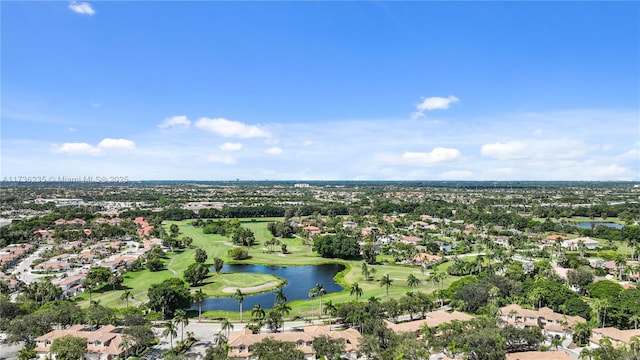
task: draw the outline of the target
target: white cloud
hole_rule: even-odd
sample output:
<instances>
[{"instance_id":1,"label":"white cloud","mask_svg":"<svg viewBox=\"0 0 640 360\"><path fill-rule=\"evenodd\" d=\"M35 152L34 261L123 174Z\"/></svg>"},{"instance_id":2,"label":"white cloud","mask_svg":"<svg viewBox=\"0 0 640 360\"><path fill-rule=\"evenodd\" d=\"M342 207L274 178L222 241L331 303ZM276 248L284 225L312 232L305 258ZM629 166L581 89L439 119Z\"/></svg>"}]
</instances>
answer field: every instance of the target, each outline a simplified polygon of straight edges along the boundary
<instances>
[{"instance_id":1,"label":"white cloud","mask_svg":"<svg viewBox=\"0 0 640 360\"><path fill-rule=\"evenodd\" d=\"M219 148L224 151L238 151L242 149L243 145L241 143L237 143L227 142L225 143L220 145Z\"/></svg>"},{"instance_id":2,"label":"white cloud","mask_svg":"<svg viewBox=\"0 0 640 360\"><path fill-rule=\"evenodd\" d=\"M406 152L399 156L389 156L379 159L384 163L396 165L430 166L439 164L448 163L460 160L462 157L459 150L452 148L437 147L430 152Z\"/></svg>"},{"instance_id":3,"label":"white cloud","mask_svg":"<svg viewBox=\"0 0 640 360\"><path fill-rule=\"evenodd\" d=\"M157 126L160 128L178 127L187 128L190 126L191 122L186 116L182 115L183 116L175 116L167 118L160 124Z\"/></svg>"},{"instance_id":4,"label":"white cloud","mask_svg":"<svg viewBox=\"0 0 640 360\"><path fill-rule=\"evenodd\" d=\"M118 139L106 138L99 142L97 146L94 146L87 143L64 143L60 145L53 144L53 152L58 153L74 154L97 155L102 155L105 151L116 150L135 150L135 144L133 141L126 139Z\"/></svg>"},{"instance_id":5,"label":"white cloud","mask_svg":"<svg viewBox=\"0 0 640 360\"><path fill-rule=\"evenodd\" d=\"M119 139L105 138L98 144L98 148L104 149L125 150L135 150L135 144L133 141L126 139Z\"/></svg>"},{"instance_id":6,"label":"white cloud","mask_svg":"<svg viewBox=\"0 0 640 360\"><path fill-rule=\"evenodd\" d=\"M313 141L309 139L305 140L302 144L305 146L311 146L313 143Z\"/></svg>"},{"instance_id":7,"label":"white cloud","mask_svg":"<svg viewBox=\"0 0 640 360\"><path fill-rule=\"evenodd\" d=\"M533 159L537 159L554 158L559 159L576 158L585 155L586 152L594 148L574 139L562 138L561 139L539 140L512 140L512 141L483 144L480 150L482 155L500 160Z\"/></svg>"},{"instance_id":8,"label":"white cloud","mask_svg":"<svg viewBox=\"0 0 640 360\"><path fill-rule=\"evenodd\" d=\"M211 119L207 118L201 118L194 123L196 127L207 131L215 133L224 137L255 138L266 138L271 137L271 134L267 131L260 128L254 125L248 125L241 122L220 118Z\"/></svg>"},{"instance_id":9,"label":"white cloud","mask_svg":"<svg viewBox=\"0 0 640 360\"><path fill-rule=\"evenodd\" d=\"M485 156L492 157L501 160L507 160L520 158L524 158L528 156L527 151L527 145L522 141L512 141L504 143L496 143L486 144L482 145L481 150L481 154Z\"/></svg>"},{"instance_id":10,"label":"white cloud","mask_svg":"<svg viewBox=\"0 0 640 360\"><path fill-rule=\"evenodd\" d=\"M53 152L71 154L99 155L102 150L87 143L64 143L61 145L53 145Z\"/></svg>"},{"instance_id":11,"label":"white cloud","mask_svg":"<svg viewBox=\"0 0 640 360\"><path fill-rule=\"evenodd\" d=\"M207 159L208 162L211 162L223 164L234 164L236 163L236 159L230 156L226 155L221 155L211 154Z\"/></svg>"},{"instance_id":12,"label":"white cloud","mask_svg":"<svg viewBox=\"0 0 640 360\"><path fill-rule=\"evenodd\" d=\"M68 130L70 132L74 132L77 130L75 128L71 127L69 127Z\"/></svg>"},{"instance_id":13,"label":"white cloud","mask_svg":"<svg viewBox=\"0 0 640 360\"><path fill-rule=\"evenodd\" d=\"M425 112L440 109L444 110L448 109L451 104L459 101L459 99L453 95L449 95L447 98L441 97L434 97L424 98L421 103L416 106L417 111L412 114L412 118L416 119L424 116Z\"/></svg>"},{"instance_id":14,"label":"white cloud","mask_svg":"<svg viewBox=\"0 0 640 360\"><path fill-rule=\"evenodd\" d=\"M277 147L272 147L265 150L266 155L267 154L276 155L278 154L280 154L284 151L281 148Z\"/></svg>"},{"instance_id":15,"label":"white cloud","mask_svg":"<svg viewBox=\"0 0 640 360\"><path fill-rule=\"evenodd\" d=\"M78 3L78 2L73 1L69 4L68 8L74 12L80 14L87 15L91 16L95 14L95 11L90 4L86 2L82 2Z\"/></svg>"}]
</instances>

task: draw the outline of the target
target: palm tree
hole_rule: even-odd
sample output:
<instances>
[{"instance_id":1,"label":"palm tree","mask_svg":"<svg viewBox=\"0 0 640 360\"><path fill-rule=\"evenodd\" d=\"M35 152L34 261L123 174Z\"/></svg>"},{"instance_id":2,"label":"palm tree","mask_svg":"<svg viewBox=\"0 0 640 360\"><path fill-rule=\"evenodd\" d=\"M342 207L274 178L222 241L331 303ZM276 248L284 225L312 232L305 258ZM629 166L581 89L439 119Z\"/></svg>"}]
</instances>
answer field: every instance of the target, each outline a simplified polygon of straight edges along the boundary
<instances>
[{"instance_id":1,"label":"palm tree","mask_svg":"<svg viewBox=\"0 0 640 360\"><path fill-rule=\"evenodd\" d=\"M320 297L319 302L320 302L319 313L319 319L321 318L322 314L322 298L325 293L326 295L326 290L325 290L323 285L321 284L316 284L315 288L316 290L316 295Z\"/></svg>"},{"instance_id":2,"label":"palm tree","mask_svg":"<svg viewBox=\"0 0 640 360\"><path fill-rule=\"evenodd\" d=\"M221 326L221 330L226 332L227 335L226 336L227 340L229 337L230 331L233 330L233 324L229 321L230 320L226 318L222 320Z\"/></svg>"},{"instance_id":3,"label":"palm tree","mask_svg":"<svg viewBox=\"0 0 640 360\"><path fill-rule=\"evenodd\" d=\"M588 348L584 348L580 353L579 358L581 359L585 359L588 357L589 360L592 360L592 356L594 355L594 351L592 349Z\"/></svg>"},{"instance_id":4,"label":"palm tree","mask_svg":"<svg viewBox=\"0 0 640 360\"><path fill-rule=\"evenodd\" d=\"M132 344L133 344L133 340L131 336L127 334L122 334L122 339L118 347L120 350L124 350L125 354L124 358L127 359L128 357L128 351Z\"/></svg>"},{"instance_id":5,"label":"palm tree","mask_svg":"<svg viewBox=\"0 0 640 360\"><path fill-rule=\"evenodd\" d=\"M262 319L265 317L266 313L264 309L262 308L260 304L255 304L251 311L251 315L255 317L257 319Z\"/></svg>"},{"instance_id":6,"label":"palm tree","mask_svg":"<svg viewBox=\"0 0 640 360\"><path fill-rule=\"evenodd\" d=\"M243 320L243 313L242 306L244 299L244 295L240 289L236 289L236 291L233 296L234 301L238 303L239 303L240 315L240 321L242 324Z\"/></svg>"},{"instance_id":7,"label":"palm tree","mask_svg":"<svg viewBox=\"0 0 640 360\"><path fill-rule=\"evenodd\" d=\"M173 337L177 336L177 331L175 323L173 321L169 320L163 326L164 329L162 333L163 336L169 336L170 338L171 349L173 349Z\"/></svg>"},{"instance_id":8,"label":"palm tree","mask_svg":"<svg viewBox=\"0 0 640 360\"><path fill-rule=\"evenodd\" d=\"M199 313L198 322L200 322L201 321L202 305L204 301L206 298L206 296L202 290L203 289L199 289L194 293L193 298L194 302L198 303L199 307Z\"/></svg>"},{"instance_id":9,"label":"palm tree","mask_svg":"<svg viewBox=\"0 0 640 360\"><path fill-rule=\"evenodd\" d=\"M384 286L386 287L386 298L388 302L388 295L389 297L388 291L389 293L389 287L392 285L393 281L390 277L389 274L385 274L380 280L380 285L381 287Z\"/></svg>"},{"instance_id":10,"label":"palm tree","mask_svg":"<svg viewBox=\"0 0 640 360\"><path fill-rule=\"evenodd\" d=\"M129 307L128 302L130 298L133 299L133 297L131 291L127 289L128 290L124 290L120 297L120 300L123 301L123 299L126 303L126 307Z\"/></svg>"},{"instance_id":11,"label":"palm tree","mask_svg":"<svg viewBox=\"0 0 640 360\"><path fill-rule=\"evenodd\" d=\"M614 259L615 263L618 273L618 277L621 281L622 279L622 274L624 265L626 265L626 260L623 255L619 255Z\"/></svg>"},{"instance_id":12,"label":"palm tree","mask_svg":"<svg viewBox=\"0 0 640 360\"><path fill-rule=\"evenodd\" d=\"M375 275L377 271L375 267L371 266L369 268L369 279L373 279L373 278Z\"/></svg>"},{"instance_id":13,"label":"palm tree","mask_svg":"<svg viewBox=\"0 0 640 360\"><path fill-rule=\"evenodd\" d=\"M281 302L283 303L278 303L274 308L275 312L276 310L280 315L282 319L282 323L283 333L284 331L285 326L284 320L284 316L289 314L291 310L291 308L287 303Z\"/></svg>"},{"instance_id":14,"label":"palm tree","mask_svg":"<svg viewBox=\"0 0 640 360\"><path fill-rule=\"evenodd\" d=\"M280 288L276 291L275 296L275 302L276 304L281 303L285 303L287 300L287 298L285 294L284 293L283 288Z\"/></svg>"},{"instance_id":15,"label":"palm tree","mask_svg":"<svg viewBox=\"0 0 640 360\"><path fill-rule=\"evenodd\" d=\"M311 318L313 318L314 307L313 302L313 297L314 299L317 294L317 290L316 287L314 287L309 290L308 295L312 300L311 305L312 305L311 310Z\"/></svg>"},{"instance_id":16,"label":"palm tree","mask_svg":"<svg viewBox=\"0 0 640 360\"><path fill-rule=\"evenodd\" d=\"M331 317L335 317L337 314L337 310L338 310L335 304L330 300L325 304L324 313L326 314L328 313Z\"/></svg>"},{"instance_id":17,"label":"palm tree","mask_svg":"<svg viewBox=\"0 0 640 360\"><path fill-rule=\"evenodd\" d=\"M369 270L368 266L366 262L363 262L361 267L361 271L364 278L366 281L369 277Z\"/></svg>"},{"instance_id":18,"label":"palm tree","mask_svg":"<svg viewBox=\"0 0 640 360\"><path fill-rule=\"evenodd\" d=\"M407 285L414 289L419 285L420 281L415 275L411 274L410 274L407 279Z\"/></svg>"},{"instance_id":19,"label":"palm tree","mask_svg":"<svg viewBox=\"0 0 640 360\"><path fill-rule=\"evenodd\" d=\"M498 287L494 286L492 286L489 290L488 292L489 296L494 304L497 303L498 297L499 293L500 295L500 290Z\"/></svg>"},{"instance_id":20,"label":"palm tree","mask_svg":"<svg viewBox=\"0 0 640 360\"><path fill-rule=\"evenodd\" d=\"M629 321L634 323L634 329L637 330L638 328L638 323L640 320L640 315L638 315L637 314L629 317Z\"/></svg>"},{"instance_id":21,"label":"palm tree","mask_svg":"<svg viewBox=\"0 0 640 360\"><path fill-rule=\"evenodd\" d=\"M557 337L553 337L551 340L551 346L555 347L555 350L557 350L560 345L561 347L562 343L562 338Z\"/></svg>"},{"instance_id":22,"label":"palm tree","mask_svg":"<svg viewBox=\"0 0 640 360\"><path fill-rule=\"evenodd\" d=\"M185 310L181 309L177 309L175 313L174 320L177 324L181 324L181 342L184 342L184 329L185 325L188 325L189 321Z\"/></svg>"},{"instance_id":23,"label":"palm tree","mask_svg":"<svg viewBox=\"0 0 640 360\"><path fill-rule=\"evenodd\" d=\"M358 301L358 298L362 296L363 292L362 288L360 288L358 283L356 282L355 282L351 285L350 290L350 295L354 295L354 293L356 297L356 301Z\"/></svg>"},{"instance_id":24,"label":"palm tree","mask_svg":"<svg viewBox=\"0 0 640 360\"><path fill-rule=\"evenodd\" d=\"M445 279L445 275L443 272L439 272L436 270L435 269L433 273L431 276L432 281L438 286L435 287L440 288L440 287L441 282Z\"/></svg>"}]
</instances>

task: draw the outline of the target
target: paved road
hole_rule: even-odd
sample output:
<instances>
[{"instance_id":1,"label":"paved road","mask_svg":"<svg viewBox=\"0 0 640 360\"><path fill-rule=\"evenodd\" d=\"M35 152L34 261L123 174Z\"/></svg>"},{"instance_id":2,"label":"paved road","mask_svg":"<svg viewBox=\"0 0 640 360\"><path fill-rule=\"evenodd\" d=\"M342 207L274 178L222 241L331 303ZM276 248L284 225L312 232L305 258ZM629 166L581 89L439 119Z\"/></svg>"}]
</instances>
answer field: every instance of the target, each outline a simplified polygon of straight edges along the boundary
<instances>
[{"instance_id":1,"label":"paved road","mask_svg":"<svg viewBox=\"0 0 640 360\"><path fill-rule=\"evenodd\" d=\"M20 342L12 344L10 344L4 343L0 345L0 359L17 359L17 355L18 351L24 347L24 343Z\"/></svg>"},{"instance_id":2,"label":"paved road","mask_svg":"<svg viewBox=\"0 0 640 360\"><path fill-rule=\"evenodd\" d=\"M27 284L37 281L40 277L48 276L45 274L33 274L31 271L31 266L34 261L39 258L40 254L47 249L51 249L52 245L43 245L37 250L26 258L21 261L14 269L14 273L19 280L21 280Z\"/></svg>"}]
</instances>

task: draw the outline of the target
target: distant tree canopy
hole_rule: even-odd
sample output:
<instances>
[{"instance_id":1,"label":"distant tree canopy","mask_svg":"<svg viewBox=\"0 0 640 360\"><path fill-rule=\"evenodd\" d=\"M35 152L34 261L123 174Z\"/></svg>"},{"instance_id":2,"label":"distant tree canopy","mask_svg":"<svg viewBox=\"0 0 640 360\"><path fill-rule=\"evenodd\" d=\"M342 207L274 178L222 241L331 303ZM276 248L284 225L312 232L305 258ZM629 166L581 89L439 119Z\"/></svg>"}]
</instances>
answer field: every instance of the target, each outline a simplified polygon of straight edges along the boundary
<instances>
[{"instance_id":1,"label":"distant tree canopy","mask_svg":"<svg viewBox=\"0 0 640 360\"><path fill-rule=\"evenodd\" d=\"M353 237L349 237L343 233L339 233L335 235L328 235L315 238L313 246L313 250L325 258L355 259L360 257L360 246L357 239Z\"/></svg>"}]
</instances>

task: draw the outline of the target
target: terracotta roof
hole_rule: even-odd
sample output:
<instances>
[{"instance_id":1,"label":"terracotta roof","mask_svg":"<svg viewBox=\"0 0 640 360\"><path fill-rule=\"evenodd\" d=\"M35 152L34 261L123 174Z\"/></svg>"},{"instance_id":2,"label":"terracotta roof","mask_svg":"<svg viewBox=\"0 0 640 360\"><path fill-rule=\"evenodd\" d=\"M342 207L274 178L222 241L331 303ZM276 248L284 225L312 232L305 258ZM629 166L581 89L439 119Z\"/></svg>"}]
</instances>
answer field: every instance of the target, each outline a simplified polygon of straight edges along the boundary
<instances>
[{"instance_id":1,"label":"terracotta roof","mask_svg":"<svg viewBox=\"0 0 640 360\"><path fill-rule=\"evenodd\" d=\"M612 327L607 327L605 328L597 328L592 330L592 334L591 341L597 343L600 338L605 337L609 338L616 341L623 342L628 344L632 337L640 338L640 330L629 329L631 330L620 330L616 328Z\"/></svg>"},{"instance_id":2,"label":"terracotta roof","mask_svg":"<svg viewBox=\"0 0 640 360\"><path fill-rule=\"evenodd\" d=\"M63 330L54 330L35 339L36 343L36 352L43 353L49 353L51 345L55 339L68 335L87 339L87 353L93 353L115 355L119 355L126 350L119 347L122 342L122 334L113 331L118 329L111 325L104 326L94 331L89 331L86 325L75 325ZM132 344L129 348L133 346Z\"/></svg>"},{"instance_id":3,"label":"terracotta roof","mask_svg":"<svg viewBox=\"0 0 640 360\"><path fill-rule=\"evenodd\" d=\"M506 354L506 360L572 360L572 358L568 356L566 352L559 350L560 351L555 351L535 352L537 351L522 352Z\"/></svg>"},{"instance_id":4,"label":"terracotta roof","mask_svg":"<svg viewBox=\"0 0 640 360\"><path fill-rule=\"evenodd\" d=\"M450 313L443 311L433 311L425 314L425 319L418 320L395 324L388 321L385 321L386 326L391 330L397 333L408 332L416 332L420 330L425 323L431 328L437 327L441 324L451 322L455 320L462 321L467 321L473 319L473 317L464 313L456 311Z\"/></svg>"},{"instance_id":5,"label":"terracotta roof","mask_svg":"<svg viewBox=\"0 0 640 360\"><path fill-rule=\"evenodd\" d=\"M248 347L267 338L272 338L279 341L287 341L296 343L298 349L304 352L308 355L315 354L314 349L307 344L312 342L314 338L324 335L334 338L341 338L346 340L345 351L348 353L357 351L361 335L357 330L350 328L345 330L333 331L327 326L310 326L302 328L301 332L268 333L252 334L249 329L245 329L232 333L229 337L228 344L230 348L230 356L234 358L248 358L250 354Z\"/></svg>"}]
</instances>

